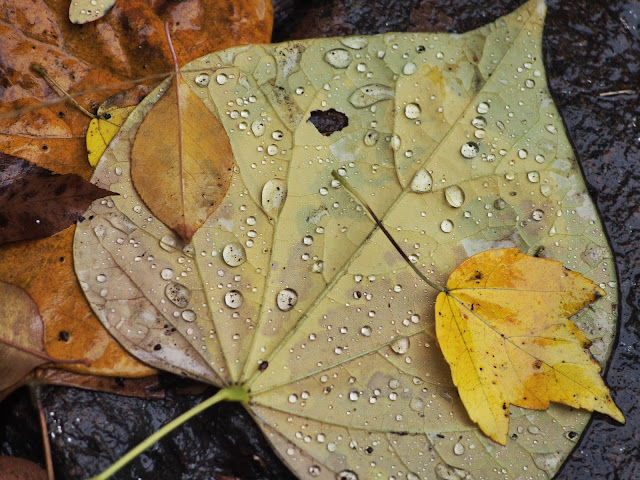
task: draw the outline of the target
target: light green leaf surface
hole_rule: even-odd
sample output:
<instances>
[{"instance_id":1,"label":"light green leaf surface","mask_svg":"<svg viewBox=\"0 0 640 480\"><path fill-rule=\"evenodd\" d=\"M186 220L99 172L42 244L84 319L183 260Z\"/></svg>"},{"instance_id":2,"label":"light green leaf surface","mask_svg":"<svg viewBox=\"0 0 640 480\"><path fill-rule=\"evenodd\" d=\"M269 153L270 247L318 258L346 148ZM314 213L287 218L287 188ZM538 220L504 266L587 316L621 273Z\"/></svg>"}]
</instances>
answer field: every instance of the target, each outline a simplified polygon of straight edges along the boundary
<instances>
[{"instance_id":1,"label":"light green leaf surface","mask_svg":"<svg viewBox=\"0 0 640 480\"><path fill-rule=\"evenodd\" d=\"M572 318L593 342L592 353L602 363L608 358L614 334L616 292L610 248L546 85L541 50L544 4L534 0L497 22L464 34L401 34L313 40L235 48L204 57L186 66L183 77L224 125L234 150L236 169L226 199L186 246L152 215L134 191L129 172L129 152L140 121L158 99L166 85L148 97L128 120L100 162L93 180L121 196L96 201L76 230L75 267L90 303L109 331L133 353L153 366L222 386L242 384L251 390L249 409L287 465L301 478L344 479L493 479L548 478L555 473L576 442L591 414L554 404L547 412L512 409L510 437L505 448L490 441L470 421L458 397L434 334L434 292L417 277L361 208L330 174L337 169L367 200L412 260L433 280L443 285L455 267L470 255L489 248L518 247L522 252L556 259L601 285L608 295ZM324 137L308 119L311 111L333 108L349 117L348 127Z\"/></svg>"}]
</instances>

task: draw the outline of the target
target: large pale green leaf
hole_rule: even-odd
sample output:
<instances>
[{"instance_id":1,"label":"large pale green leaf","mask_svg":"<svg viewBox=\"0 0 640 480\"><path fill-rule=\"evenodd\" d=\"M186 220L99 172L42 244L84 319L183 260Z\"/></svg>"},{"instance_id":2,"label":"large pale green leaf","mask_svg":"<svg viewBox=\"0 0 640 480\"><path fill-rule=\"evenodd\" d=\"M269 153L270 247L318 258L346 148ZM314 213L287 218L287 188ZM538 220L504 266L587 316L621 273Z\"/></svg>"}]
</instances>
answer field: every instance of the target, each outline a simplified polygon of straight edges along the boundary
<instances>
[{"instance_id":1,"label":"large pale green leaf","mask_svg":"<svg viewBox=\"0 0 640 480\"><path fill-rule=\"evenodd\" d=\"M133 113L100 162L93 180L120 195L95 202L76 231L75 267L90 303L109 331L137 356L151 365L223 386L242 383L251 393L248 407L281 456L301 478L371 479L548 478L557 470L588 421L590 414L554 404L547 412L512 409L510 437L505 448L489 440L472 424L461 404L434 335L434 292L419 279L330 172L337 169L366 198L410 257L431 278L443 285L454 268L470 255L489 248L517 247L523 252L557 259L601 285L608 294L573 319L593 342L592 353L602 363L608 358L614 333L616 293L611 253L546 85L541 50L544 4L534 0L491 25L465 34L400 34L315 40L236 48L204 57L186 66L182 77L225 126L237 161L231 187L219 208L186 246L155 218L138 197L129 178L129 153L140 122L167 87L162 85ZM308 119L333 109L347 116L348 126L325 136Z\"/></svg>"}]
</instances>

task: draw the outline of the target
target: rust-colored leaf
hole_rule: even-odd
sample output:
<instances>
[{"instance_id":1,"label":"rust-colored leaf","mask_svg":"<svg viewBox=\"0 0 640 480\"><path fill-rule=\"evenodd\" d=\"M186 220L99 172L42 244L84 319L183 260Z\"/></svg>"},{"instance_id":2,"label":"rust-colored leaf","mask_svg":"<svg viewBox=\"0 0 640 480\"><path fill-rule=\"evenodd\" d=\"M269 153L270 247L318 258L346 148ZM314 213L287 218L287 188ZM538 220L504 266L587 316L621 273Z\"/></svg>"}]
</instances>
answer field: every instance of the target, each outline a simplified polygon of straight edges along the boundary
<instances>
[{"instance_id":1,"label":"rust-colored leaf","mask_svg":"<svg viewBox=\"0 0 640 480\"><path fill-rule=\"evenodd\" d=\"M600 375L600 366L589 354L590 342L575 324L568 319L590 303L605 295L604 291L590 280L575 272L569 271L559 261L523 255L516 249L486 250L469 258L452 273L447 283L447 291L439 294L436 303L436 333L445 358L451 367L453 379L468 414L486 435L502 445L506 444L509 425L509 404L536 410L547 410L551 401L606 414L623 423L624 417L613 401Z\"/></svg>"},{"instance_id":2,"label":"rust-colored leaf","mask_svg":"<svg viewBox=\"0 0 640 480\"><path fill-rule=\"evenodd\" d=\"M22 458L6 456L0 456L0 480L48 480L47 472L38 465L28 460Z\"/></svg>"},{"instance_id":3,"label":"rust-colored leaf","mask_svg":"<svg viewBox=\"0 0 640 480\"><path fill-rule=\"evenodd\" d=\"M54 236L36 241L21 242L6 246L0 252L0 279L4 280L24 288L38 305L44 324L44 341L46 350L49 355L58 359L71 360L83 358L92 362L89 367L82 364L64 365L64 368L81 373L127 377L137 377L151 374L155 372L125 352L104 329L87 304L73 270L72 241L75 227L71 227Z\"/></svg>"},{"instance_id":4,"label":"rust-colored leaf","mask_svg":"<svg viewBox=\"0 0 640 480\"><path fill-rule=\"evenodd\" d=\"M0 281L0 399L10 392L19 385L29 372L48 361L44 356L43 333L42 321L36 304L24 290L16 286Z\"/></svg>"},{"instance_id":5,"label":"rust-colored leaf","mask_svg":"<svg viewBox=\"0 0 640 480\"><path fill-rule=\"evenodd\" d=\"M0 245L11 242L51 236L76 222L81 215L94 200L112 194L107 190L97 187L75 174L56 175L49 170L35 165L21 158L0 153Z\"/></svg>"},{"instance_id":6,"label":"rust-colored leaf","mask_svg":"<svg viewBox=\"0 0 640 480\"><path fill-rule=\"evenodd\" d=\"M176 77L166 94L146 116L137 133L131 153L131 169L133 182L142 199L160 220L188 242L210 213L216 209L228 189L232 175L233 155L227 134L219 120L185 82Z\"/></svg>"}]
</instances>

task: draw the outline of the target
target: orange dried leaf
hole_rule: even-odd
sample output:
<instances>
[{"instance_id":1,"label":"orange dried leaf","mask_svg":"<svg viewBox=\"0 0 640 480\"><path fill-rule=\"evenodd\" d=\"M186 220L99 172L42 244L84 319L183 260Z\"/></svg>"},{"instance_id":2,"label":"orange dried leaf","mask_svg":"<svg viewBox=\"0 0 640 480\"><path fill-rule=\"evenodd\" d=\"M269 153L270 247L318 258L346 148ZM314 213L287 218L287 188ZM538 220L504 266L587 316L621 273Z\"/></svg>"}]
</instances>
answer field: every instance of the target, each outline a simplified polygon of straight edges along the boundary
<instances>
[{"instance_id":1,"label":"orange dried leaf","mask_svg":"<svg viewBox=\"0 0 640 480\"><path fill-rule=\"evenodd\" d=\"M44 341L47 354L58 359L67 360L88 359L92 364L88 367L82 364L70 364L59 367L86 374L109 375L123 377L138 377L152 374L156 372L128 354L111 336L102 326L89 307L73 270L72 239L76 227L71 227L54 236L36 241L18 243L7 246L0 250L0 279L22 287L29 293L38 306L44 323Z\"/></svg>"},{"instance_id":2,"label":"orange dried leaf","mask_svg":"<svg viewBox=\"0 0 640 480\"><path fill-rule=\"evenodd\" d=\"M436 303L436 334L444 355L451 368L453 380L469 416L485 434L502 445L506 443L509 425L509 404L536 410L546 410L551 401L606 414L623 423L624 417L611 398L608 389L599 374L601 366L590 356L588 339L568 318L603 295L603 290L581 274L567 270L559 261L533 257L519 253L517 249L499 249L481 252L466 260L451 275L447 283L448 292L439 293Z\"/></svg>"},{"instance_id":3,"label":"orange dried leaf","mask_svg":"<svg viewBox=\"0 0 640 480\"><path fill-rule=\"evenodd\" d=\"M187 241L219 205L229 186L232 173L233 155L227 133L219 120L185 82L178 79L178 86L174 81L164 96L145 117L136 135L131 154L132 162L131 166L132 178L136 189L145 203L160 220Z\"/></svg>"},{"instance_id":4,"label":"orange dried leaf","mask_svg":"<svg viewBox=\"0 0 640 480\"><path fill-rule=\"evenodd\" d=\"M20 385L25 376L32 370L48 361L44 356L43 333L42 321L36 304L24 290L16 286L0 281L0 399Z\"/></svg>"}]
</instances>

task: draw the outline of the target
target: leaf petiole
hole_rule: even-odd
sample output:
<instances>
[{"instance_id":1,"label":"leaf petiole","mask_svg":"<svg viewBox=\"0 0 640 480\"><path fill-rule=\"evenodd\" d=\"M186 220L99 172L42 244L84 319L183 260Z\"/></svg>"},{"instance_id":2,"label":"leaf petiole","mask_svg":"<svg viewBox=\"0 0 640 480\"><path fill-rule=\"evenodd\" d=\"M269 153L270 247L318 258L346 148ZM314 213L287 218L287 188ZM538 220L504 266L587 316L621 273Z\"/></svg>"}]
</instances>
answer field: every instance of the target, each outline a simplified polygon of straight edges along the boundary
<instances>
[{"instance_id":1,"label":"leaf petiole","mask_svg":"<svg viewBox=\"0 0 640 480\"><path fill-rule=\"evenodd\" d=\"M394 247L406 262L423 281L433 288L441 292L449 293L447 289L432 281L425 276L409 258L379 219L368 204L348 182L343 176L339 175L337 171L333 170L331 173L334 178L344 186L346 190L362 204L376 224L389 240Z\"/></svg>"},{"instance_id":2,"label":"leaf petiole","mask_svg":"<svg viewBox=\"0 0 640 480\"><path fill-rule=\"evenodd\" d=\"M54 86L70 101L81 111L86 115L95 120L97 117L96 115L90 112L83 107L50 75L44 67L36 63L31 64L31 69L35 72L42 76L45 80Z\"/></svg>"},{"instance_id":3,"label":"leaf petiole","mask_svg":"<svg viewBox=\"0 0 640 480\"><path fill-rule=\"evenodd\" d=\"M206 409L222 401L233 401L245 404L249 402L249 394L247 390L244 386L231 386L219 390L216 394L182 414L168 423L148 437L139 444L124 455L108 468L98 475L91 478L90 480L105 480L111 477L127 464L147 449L178 427Z\"/></svg>"}]
</instances>

